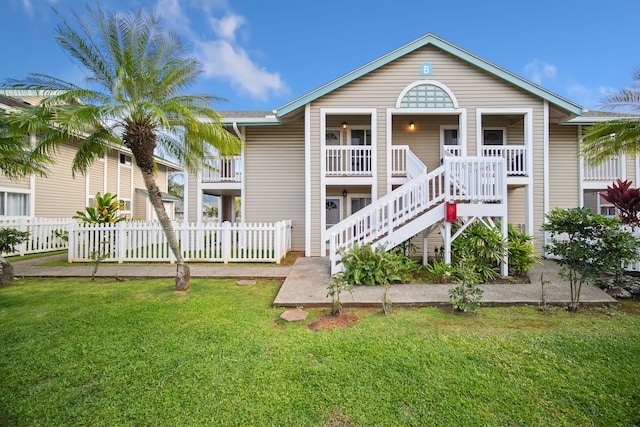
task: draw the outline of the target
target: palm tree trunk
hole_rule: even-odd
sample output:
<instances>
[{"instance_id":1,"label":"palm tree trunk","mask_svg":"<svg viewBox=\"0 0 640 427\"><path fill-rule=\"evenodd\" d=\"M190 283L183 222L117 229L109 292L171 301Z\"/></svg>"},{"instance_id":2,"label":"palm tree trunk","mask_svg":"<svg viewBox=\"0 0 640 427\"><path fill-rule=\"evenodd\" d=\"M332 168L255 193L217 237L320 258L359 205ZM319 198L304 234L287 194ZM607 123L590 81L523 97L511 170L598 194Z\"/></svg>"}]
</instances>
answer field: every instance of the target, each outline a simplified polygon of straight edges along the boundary
<instances>
[{"instance_id":1,"label":"palm tree trunk","mask_svg":"<svg viewBox=\"0 0 640 427\"><path fill-rule=\"evenodd\" d=\"M179 247L178 241L176 235L163 204L160 191L155 181L154 174L141 169L142 174L149 196L151 203L155 210L158 219L162 227L170 247L176 259L177 265L176 277L175 282L176 290L185 291L190 289L190 271L189 267L185 262Z\"/></svg>"}]
</instances>

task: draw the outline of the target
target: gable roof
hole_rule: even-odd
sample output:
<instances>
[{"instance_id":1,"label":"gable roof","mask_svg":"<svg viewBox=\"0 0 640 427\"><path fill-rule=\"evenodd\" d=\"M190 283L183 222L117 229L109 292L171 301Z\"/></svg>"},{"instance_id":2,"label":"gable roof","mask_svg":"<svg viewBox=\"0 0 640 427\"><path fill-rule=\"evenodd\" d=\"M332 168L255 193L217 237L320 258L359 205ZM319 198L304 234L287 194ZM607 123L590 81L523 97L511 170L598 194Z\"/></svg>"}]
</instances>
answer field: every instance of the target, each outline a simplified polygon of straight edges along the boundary
<instances>
[{"instance_id":1,"label":"gable roof","mask_svg":"<svg viewBox=\"0 0 640 427\"><path fill-rule=\"evenodd\" d=\"M435 46L450 54L459 58L510 83L551 103L563 108L576 115L580 115L583 110L581 106L558 95L542 87L473 54L442 39L431 33L424 36L381 57L341 77L280 107L276 111L277 117L282 117L303 106L377 69L399 58L427 45Z\"/></svg>"}]
</instances>

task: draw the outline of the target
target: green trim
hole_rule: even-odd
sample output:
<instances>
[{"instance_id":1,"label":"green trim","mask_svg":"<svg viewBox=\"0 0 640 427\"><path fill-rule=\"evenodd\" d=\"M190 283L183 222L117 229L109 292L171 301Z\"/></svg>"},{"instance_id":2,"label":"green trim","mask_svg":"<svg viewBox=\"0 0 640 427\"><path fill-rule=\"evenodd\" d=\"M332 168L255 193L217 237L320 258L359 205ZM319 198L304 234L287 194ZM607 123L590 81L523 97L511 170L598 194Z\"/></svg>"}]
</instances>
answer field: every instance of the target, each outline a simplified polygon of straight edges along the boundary
<instances>
[{"instance_id":1,"label":"green trim","mask_svg":"<svg viewBox=\"0 0 640 427\"><path fill-rule=\"evenodd\" d=\"M284 105L277 109L277 116L282 117L323 96L375 70L401 57L427 45L432 45L504 80L553 104L565 109L574 114L580 115L583 109L580 105L568 100L500 67L481 58L438 37L430 33L371 62L315 90Z\"/></svg>"}]
</instances>

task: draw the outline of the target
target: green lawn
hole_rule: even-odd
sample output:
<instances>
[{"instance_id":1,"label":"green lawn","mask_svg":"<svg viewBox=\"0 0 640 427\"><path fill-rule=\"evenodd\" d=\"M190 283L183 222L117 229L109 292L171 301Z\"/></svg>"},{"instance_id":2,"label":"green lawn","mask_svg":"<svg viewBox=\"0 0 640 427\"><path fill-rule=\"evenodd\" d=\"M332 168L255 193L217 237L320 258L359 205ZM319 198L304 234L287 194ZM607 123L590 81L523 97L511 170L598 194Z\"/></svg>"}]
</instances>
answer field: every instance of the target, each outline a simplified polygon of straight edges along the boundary
<instances>
[{"instance_id":1,"label":"green lawn","mask_svg":"<svg viewBox=\"0 0 640 427\"><path fill-rule=\"evenodd\" d=\"M617 426L640 425L640 304L627 302L622 309L586 309L574 315L557 308L545 314L533 307L483 308L475 316L461 316L436 308L396 308L391 316L380 315L378 310L346 309L360 320L347 328L312 332L306 325L324 314L326 309L314 309L305 323L289 324L278 319L283 310L269 307L280 283L263 281L254 286L238 287L233 280L192 280L193 290L185 294L173 292L173 280L103 281L23 279L0 291L0 426L134 425L309 426L504 426Z\"/></svg>"}]
</instances>

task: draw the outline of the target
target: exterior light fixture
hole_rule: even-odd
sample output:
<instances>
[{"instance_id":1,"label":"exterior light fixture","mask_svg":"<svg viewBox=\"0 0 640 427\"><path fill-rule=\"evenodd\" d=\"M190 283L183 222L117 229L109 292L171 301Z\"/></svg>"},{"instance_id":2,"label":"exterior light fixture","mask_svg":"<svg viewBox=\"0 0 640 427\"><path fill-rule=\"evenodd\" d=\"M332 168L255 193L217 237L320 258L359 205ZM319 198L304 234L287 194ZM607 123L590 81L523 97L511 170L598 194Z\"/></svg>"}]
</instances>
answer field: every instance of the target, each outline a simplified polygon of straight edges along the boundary
<instances>
[{"instance_id":1,"label":"exterior light fixture","mask_svg":"<svg viewBox=\"0 0 640 427\"><path fill-rule=\"evenodd\" d=\"M414 122L410 122L409 127L409 128L411 131L415 130L415 124Z\"/></svg>"},{"instance_id":2,"label":"exterior light fixture","mask_svg":"<svg viewBox=\"0 0 640 427\"><path fill-rule=\"evenodd\" d=\"M347 197L347 193L348 194L346 189L344 189L342 193L342 195L345 199Z\"/></svg>"},{"instance_id":3,"label":"exterior light fixture","mask_svg":"<svg viewBox=\"0 0 640 427\"><path fill-rule=\"evenodd\" d=\"M347 122L345 120L342 124L342 128L346 130L348 126Z\"/></svg>"}]
</instances>

